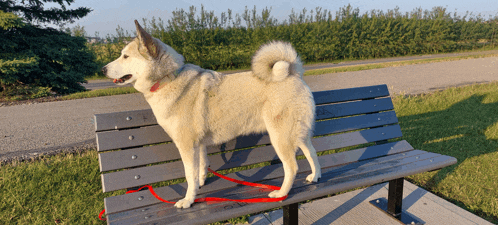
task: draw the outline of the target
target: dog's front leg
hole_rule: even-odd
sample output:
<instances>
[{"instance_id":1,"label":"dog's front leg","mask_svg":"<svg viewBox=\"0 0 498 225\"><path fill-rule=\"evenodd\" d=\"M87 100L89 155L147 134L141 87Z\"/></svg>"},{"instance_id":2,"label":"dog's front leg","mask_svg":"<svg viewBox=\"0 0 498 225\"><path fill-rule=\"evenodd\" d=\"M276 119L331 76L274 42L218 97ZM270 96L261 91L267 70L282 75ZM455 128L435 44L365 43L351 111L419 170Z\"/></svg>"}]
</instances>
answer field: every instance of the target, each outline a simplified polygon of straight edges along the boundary
<instances>
[{"instance_id":1,"label":"dog's front leg","mask_svg":"<svg viewBox=\"0 0 498 225\"><path fill-rule=\"evenodd\" d=\"M188 185L186 194L185 198L178 201L175 205L176 208L189 208L194 201L197 191L199 188L199 153L194 150L196 149L192 146L181 146L177 145L179 151L184 165L185 172L185 176L187 181L187 185Z\"/></svg>"}]
</instances>

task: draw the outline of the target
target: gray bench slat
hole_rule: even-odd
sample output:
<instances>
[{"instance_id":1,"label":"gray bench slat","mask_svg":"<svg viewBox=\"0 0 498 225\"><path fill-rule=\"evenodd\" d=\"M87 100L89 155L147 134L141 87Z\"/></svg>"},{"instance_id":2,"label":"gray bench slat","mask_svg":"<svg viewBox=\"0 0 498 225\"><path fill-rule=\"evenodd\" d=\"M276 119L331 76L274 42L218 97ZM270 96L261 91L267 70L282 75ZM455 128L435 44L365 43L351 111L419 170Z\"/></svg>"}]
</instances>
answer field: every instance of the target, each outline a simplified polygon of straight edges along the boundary
<instances>
[{"instance_id":1,"label":"gray bench slat","mask_svg":"<svg viewBox=\"0 0 498 225\"><path fill-rule=\"evenodd\" d=\"M380 145L371 146L364 148L329 155L332 160L325 161L322 167L326 167L337 166L350 163L361 160L365 160L387 155L391 155L412 150L414 148L404 141L388 143ZM145 192L116 196L105 198L106 213L109 214L158 203L160 202L149 193L151 192ZM267 167L256 168L227 175L232 178L252 182L263 180L276 178L283 175L274 171L274 168L280 167L281 163ZM184 195L186 188L186 183L173 185L156 188L154 190L158 195L169 200L180 198ZM214 177L208 179L205 186L200 189L198 194L202 194L212 192L218 190L222 187L225 188L234 187L238 184ZM310 172L309 164L306 160L299 163L299 172ZM139 201L137 200L140 196L144 198Z\"/></svg>"},{"instance_id":2,"label":"gray bench slat","mask_svg":"<svg viewBox=\"0 0 498 225\"><path fill-rule=\"evenodd\" d=\"M325 105L317 106L316 111L316 120L347 116L377 112L381 111L385 111L394 109L391 98L382 98L380 99L374 99L358 101L352 102L340 103L329 105Z\"/></svg>"},{"instance_id":3,"label":"gray bench slat","mask_svg":"<svg viewBox=\"0 0 498 225\"><path fill-rule=\"evenodd\" d=\"M153 114L151 109L147 109L143 110L139 110L119 112L112 113L98 114L94 114L95 120L95 126L96 132L100 132L100 131L120 129L132 127L136 127L157 124L156 118Z\"/></svg>"},{"instance_id":4,"label":"gray bench slat","mask_svg":"<svg viewBox=\"0 0 498 225\"><path fill-rule=\"evenodd\" d=\"M119 112L100 114L95 114L95 124L96 132L144 126L158 124L153 114L151 109L146 109L144 110L139 110ZM313 92L316 104L327 104L340 102L376 98L389 96L388 90L386 85L379 85L377 86L365 87L349 89L336 90L317 92ZM359 112L355 113L354 112L350 113L340 112L346 110L341 106L340 110L335 110L329 106L322 109L319 105L317 108L317 119L328 118L328 114L332 113L332 115L337 114L336 116L343 116L359 114ZM351 109L353 110L358 109L366 112L361 112L362 113L375 112L376 108L370 109L374 111L365 111L364 107L372 107L374 102L375 101L361 101L366 105L359 108L357 106L358 102ZM391 98L386 98L376 105L379 107L383 107L383 103ZM365 91L365 93L357 93L354 91ZM388 109L382 109L376 111L386 110ZM392 102L391 105L389 109L392 109Z\"/></svg>"},{"instance_id":5,"label":"gray bench slat","mask_svg":"<svg viewBox=\"0 0 498 225\"><path fill-rule=\"evenodd\" d=\"M362 87L345 89L333 90L327 91L313 92L314 99L316 104L325 104L339 102L366 99L389 96L389 92L386 84L382 84L384 85L379 85Z\"/></svg>"},{"instance_id":6,"label":"gray bench slat","mask_svg":"<svg viewBox=\"0 0 498 225\"><path fill-rule=\"evenodd\" d=\"M99 154L99 161L101 172L109 171L124 168L132 167L154 163L180 159L179 153L174 143L165 144L143 147L135 148L118 151L108 152ZM242 148L267 144L270 144L269 136L262 134L254 134L252 135L242 136L228 142L220 145L207 147L207 153L209 154L223 151L227 151ZM132 159L132 156L136 156L136 159ZM168 152L168 154L164 154L164 152Z\"/></svg>"},{"instance_id":7,"label":"gray bench slat","mask_svg":"<svg viewBox=\"0 0 498 225\"><path fill-rule=\"evenodd\" d=\"M104 192L113 191L131 187L184 177L183 165L181 161L170 163L138 168L117 172L102 174L102 184ZM402 136L399 125L388 126L348 133L311 139L317 152L337 148L340 146L344 147L400 137ZM226 169L231 167L222 165L227 163L216 158L223 158L228 159L233 155L241 157L237 159L236 167L272 160L277 158L272 146L265 146L258 148L209 156L211 168L216 169L222 166ZM251 154L247 152L251 152L255 155L244 161L241 156ZM140 179L134 179L138 174Z\"/></svg>"},{"instance_id":8,"label":"gray bench slat","mask_svg":"<svg viewBox=\"0 0 498 225\"><path fill-rule=\"evenodd\" d=\"M170 223L174 223L182 221L184 224L186 219L193 224L204 224L214 222L261 211L330 194L348 190L352 188L386 181L388 179L403 177L429 170L437 169L456 163L456 158L421 151L422 154L415 156L411 156L401 159L390 160L386 158L379 158L377 163L370 164L369 166L362 166L362 162L355 163L354 165L346 165L352 167L346 171L337 169L333 167L324 170L321 181L317 184L310 184L303 181L307 174L299 174L293 188L290 192L288 198L282 202L268 203L241 204L232 202L212 203L206 208L207 203L196 203L190 208L179 211L169 204L157 204L149 207L136 209L123 214L115 214L109 215L109 220L110 224L118 223L128 223L151 222L165 219ZM240 198L249 197L264 197L269 193L265 192L259 192L257 188L247 187L243 187L225 191L219 194L228 195L233 194ZM282 177L262 183L278 185L282 182ZM218 195L206 194L197 197L214 196ZM149 220L144 220L144 216L148 216ZM243 210L239 210L240 206L244 206ZM135 215L132 217L127 217L130 215Z\"/></svg>"},{"instance_id":9,"label":"gray bench slat","mask_svg":"<svg viewBox=\"0 0 498 225\"><path fill-rule=\"evenodd\" d=\"M166 133L163 128L158 125L153 125L155 126L150 126L133 129L126 130L114 131L100 132L96 134L97 144L97 151L103 151L123 148L153 144L165 142L172 140Z\"/></svg>"},{"instance_id":10,"label":"gray bench slat","mask_svg":"<svg viewBox=\"0 0 498 225\"><path fill-rule=\"evenodd\" d=\"M338 133L360 129L368 128L397 123L398 120L394 111L390 111L373 114L369 114L344 118L322 121L315 123L314 136Z\"/></svg>"},{"instance_id":11,"label":"gray bench slat","mask_svg":"<svg viewBox=\"0 0 498 225\"><path fill-rule=\"evenodd\" d=\"M104 151L122 148L127 148L141 146L145 144L152 144L166 142L171 140L159 125L154 125L145 127L123 130L117 130L101 132L97 132L97 147L98 151ZM355 126L366 128L372 126L365 126L365 124L361 125L361 123L365 123L369 124L370 122L363 117L349 117L350 119L345 118L335 119L336 120L347 119L357 125ZM395 112L391 110L390 114L387 112L369 114L372 118L378 115L384 119L397 120ZM326 128L325 130L321 129L317 133L327 134L339 132L345 128L332 126L328 128L324 127L321 128ZM356 111L361 111L360 108L369 108L368 105L355 105ZM134 140L130 140L130 136L134 136ZM355 118L360 121L356 121L350 118ZM373 103L370 108L375 108ZM350 104L356 104L356 102L351 102ZM318 121L316 125L321 124ZM333 123L341 123L337 121ZM331 131L329 132L323 132L325 131Z\"/></svg>"},{"instance_id":12,"label":"gray bench slat","mask_svg":"<svg viewBox=\"0 0 498 225\"><path fill-rule=\"evenodd\" d=\"M160 162L179 159L180 156L174 144L164 144L166 145L152 146L125 150L99 154L99 160L101 172L150 164ZM370 114L352 117L316 122L314 134L315 136L348 131L397 123L398 121L394 111L390 111L374 114ZM264 139L268 142L262 142L261 139L249 139L247 143L242 143L243 140L238 141L239 145L235 144L231 144L234 148L227 148L225 144L222 149L219 147L209 148L208 154L209 153L219 152L221 149L226 150L231 150L236 147L242 147L266 144L270 143L268 136L266 134ZM114 140L118 139L119 140L124 139L114 137ZM149 134L141 134L147 136ZM258 140L259 143L254 143Z\"/></svg>"}]
</instances>

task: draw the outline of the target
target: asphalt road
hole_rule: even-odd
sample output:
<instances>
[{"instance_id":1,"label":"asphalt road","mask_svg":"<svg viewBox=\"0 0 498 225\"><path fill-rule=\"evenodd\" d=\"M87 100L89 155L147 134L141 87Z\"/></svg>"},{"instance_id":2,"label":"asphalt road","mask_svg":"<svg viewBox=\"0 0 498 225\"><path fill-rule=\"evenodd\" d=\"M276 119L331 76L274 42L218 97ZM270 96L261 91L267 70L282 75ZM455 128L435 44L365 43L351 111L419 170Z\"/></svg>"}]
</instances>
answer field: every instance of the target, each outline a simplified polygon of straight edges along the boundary
<instances>
[{"instance_id":1,"label":"asphalt road","mask_svg":"<svg viewBox=\"0 0 498 225\"><path fill-rule=\"evenodd\" d=\"M6 106L0 107L0 161L8 161L12 159L24 159L34 157L41 154L53 154L63 151L74 151L95 148L95 139L93 114L130 110L134 110L150 108L140 94L128 94L126 95L112 96L25 105ZM448 87L468 84L489 82L498 80L498 57L484 58L405 66L352 72L307 76L304 79L313 91L329 90L381 84L387 84L391 94L417 94L430 92Z\"/></svg>"},{"instance_id":2,"label":"asphalt road","mask_svg":"<svg viewBox=\"0 0 498 225\"><path fill-rule=\"evenodd\" d=\"M498 50L492 50L490 51L477 52L455 53L438 54L415 56L408 56L388 58L379 59L359 60L347 62L337 63L326 63L309 65L305 65L303 69L308 70L339 67L346 66L360 65L389 62L407 61L410 60L426 59L437 58L449 57L462 56L484 54L498 54ZM89 90L119 87L110 80L94 80L82 85ZM240 70L238 71L227 71L222 73L229 74L239 72L243 72ZM132 86L130 85L124 85L127 86Z\"/></svg>"}]
</instances>

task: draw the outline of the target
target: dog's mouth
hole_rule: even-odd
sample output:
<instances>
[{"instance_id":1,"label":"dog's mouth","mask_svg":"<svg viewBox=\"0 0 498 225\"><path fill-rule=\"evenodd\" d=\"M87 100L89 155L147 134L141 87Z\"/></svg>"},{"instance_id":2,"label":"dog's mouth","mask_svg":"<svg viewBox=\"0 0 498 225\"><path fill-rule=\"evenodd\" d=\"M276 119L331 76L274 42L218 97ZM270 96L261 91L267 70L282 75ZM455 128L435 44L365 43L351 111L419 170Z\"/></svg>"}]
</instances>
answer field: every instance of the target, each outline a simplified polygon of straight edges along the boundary
<instances>
[{"instance_id":1,"label":"dog's mouth","mask_svg":"<svg viewBox=\"0 0 498 225\"><path fill-rule=\"evenodd\" d=\"M114 83L118 83L116 84L123 83L131 78L133 76L130 74L128 74L118 79L114 79L113 82Z\"/></svg>"}]
</instances>

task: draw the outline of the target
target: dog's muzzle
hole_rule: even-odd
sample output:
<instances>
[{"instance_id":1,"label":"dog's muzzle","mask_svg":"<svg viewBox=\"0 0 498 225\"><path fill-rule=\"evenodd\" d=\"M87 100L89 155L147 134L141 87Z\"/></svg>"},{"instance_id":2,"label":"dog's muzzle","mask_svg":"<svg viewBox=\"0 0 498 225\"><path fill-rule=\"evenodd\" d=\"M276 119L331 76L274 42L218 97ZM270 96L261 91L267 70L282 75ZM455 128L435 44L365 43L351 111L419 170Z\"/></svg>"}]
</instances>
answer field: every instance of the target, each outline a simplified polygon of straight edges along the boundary
<instances>
[{"instance_id":1,"label":"dog's muzzle","mask_svg":"<svg viewBox=\"0 0 498 225\"><path fill-rule=\"evenodd\" d=\"M125 81L130 79L133 76L130 74L128 74L118 79L113 79L113 83L121 83L125 82ZM107 74L107 67L104 66L102 69L102 73L107 77L108 77Z\"/></svg>"}]
</instances>

